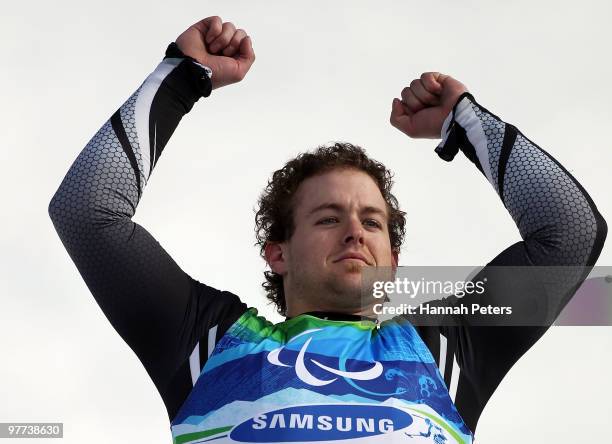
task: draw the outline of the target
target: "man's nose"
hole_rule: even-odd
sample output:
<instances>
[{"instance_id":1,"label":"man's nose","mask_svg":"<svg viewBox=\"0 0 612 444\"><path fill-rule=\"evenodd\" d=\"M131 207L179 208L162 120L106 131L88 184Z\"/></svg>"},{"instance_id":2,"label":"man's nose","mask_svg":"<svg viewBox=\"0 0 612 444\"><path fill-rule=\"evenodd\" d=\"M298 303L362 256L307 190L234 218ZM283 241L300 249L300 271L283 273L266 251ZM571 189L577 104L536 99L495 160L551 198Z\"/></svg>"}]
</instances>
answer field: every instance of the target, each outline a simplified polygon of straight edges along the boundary
<instances>
[{"instance_id":1,"label":"man's nose","mask_svg":"<svg viewBox=\"0 0 612 444\"><path fill-rule=\"evenodd\" d=\"M351 218L348 224L347 231L344 237L344 244L355 243L363 245L364 241L364 230L360 220Z\"/></svg>"}]
</instances>

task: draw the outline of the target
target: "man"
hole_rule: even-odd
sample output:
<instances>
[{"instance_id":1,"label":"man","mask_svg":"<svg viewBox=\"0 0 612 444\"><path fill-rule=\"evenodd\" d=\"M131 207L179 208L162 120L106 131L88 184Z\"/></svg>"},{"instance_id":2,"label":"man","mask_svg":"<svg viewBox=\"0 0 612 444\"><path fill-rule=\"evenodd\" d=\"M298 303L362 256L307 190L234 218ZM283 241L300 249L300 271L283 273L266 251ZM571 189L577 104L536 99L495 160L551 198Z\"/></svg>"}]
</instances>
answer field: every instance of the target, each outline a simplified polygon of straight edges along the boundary
<instances>
[{"instance_id":1,"label":"man","mask_svg":"<svg viewBox=\"0 0 612 444\"><path fill-rule=\"evenodd\" d=\"M362 442L471 442L481 411L506 372L546 330L546 325L526 327L474 327L455 316L456 325L414 326L402 315L378 326L360 302L363 271L371 267L396 269L404 230L404 216L391 192L391 174L354 145L337 143L297 157L275 172L261 198L256 220L259 245L270 268L264 286L286 320L273 326L233 294L206 286L185 274L144 228L131 221L143 190L174 129L198 99L216 89L242 80L256 58L247 32L211 16L189 27L167 50L166 58L88 143L73 164L48 208L58 234L105 315L142 361L167 406L175 442L332 442L358 439ZM442 138L436 153L449 162L460 148L494 187L519 228L523 241L506 248L482 272L496 265L592 267L599 255L608 229L587 193L563 167L519 132L476 103L463 84L441 73L425 73L402 91L402 100L393 99L391 123L412 138ZM586 274L582 273L555 289L565 304ZM497 300L509 297L502 289L510 283L500 279L479 300ZM545 295L539 284L521 289L533 300Z\"/></svg>"}]
</instances>

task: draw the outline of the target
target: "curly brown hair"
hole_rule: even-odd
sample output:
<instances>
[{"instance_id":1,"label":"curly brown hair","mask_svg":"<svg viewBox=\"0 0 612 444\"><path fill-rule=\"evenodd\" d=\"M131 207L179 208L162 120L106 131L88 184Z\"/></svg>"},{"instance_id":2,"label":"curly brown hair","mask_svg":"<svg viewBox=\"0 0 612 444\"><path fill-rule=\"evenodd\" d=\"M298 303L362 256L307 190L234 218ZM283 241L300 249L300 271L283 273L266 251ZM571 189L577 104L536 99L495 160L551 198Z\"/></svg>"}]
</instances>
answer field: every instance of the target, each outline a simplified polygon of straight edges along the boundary
<instances>
[{"instance_id":1,"label":"curly brown hair","mask_svg":"<svg viewBox=\"0 0 612 444\"><path fill-rule=\"evenodd\" d=\"M392 251L399 252L405 233L405 212L400 210L396 197L391 193L393 173L381 163L369 158L363 148L346 142L336 142L330 145L319 146L314 151L300 154L286 163L282 168L274 172L258 201L258 208L255 215L255 233L261 256L265 259L265 246L267 242L283 242L291 238L294 228L292 199L301 183L307 178L325 173L338 168L352 168L365 172L374 179L386 203L389 215L388 226ZM264 271L266 281L262 283L267 299L276 305L279 314L286 316L286 304L282 276L272 271Z\"/></svg>"}]
</instances>

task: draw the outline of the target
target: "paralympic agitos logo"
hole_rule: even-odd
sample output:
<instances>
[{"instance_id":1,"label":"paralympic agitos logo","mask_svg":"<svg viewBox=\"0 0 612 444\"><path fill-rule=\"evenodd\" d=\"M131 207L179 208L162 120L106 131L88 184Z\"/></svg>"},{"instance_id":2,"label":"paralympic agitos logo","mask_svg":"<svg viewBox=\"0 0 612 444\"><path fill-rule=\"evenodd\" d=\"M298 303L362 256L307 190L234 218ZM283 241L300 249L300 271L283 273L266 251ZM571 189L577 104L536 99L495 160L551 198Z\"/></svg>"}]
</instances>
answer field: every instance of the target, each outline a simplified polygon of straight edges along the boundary
<instances>
[{"instance_id":1,"label":"paralympic agitos logo","mask_svg":"<svg viewBox=\"0 0 612 444\"><path fill-rule=\"evenodd\" d=\"M323 364L314 359L310 359L311 362L320 368L325 370L330 373L344 378L356 380L370 380L375 379L381 375L383 371L383 367L381 363L376 361L372 367L366 370L360 371L346 371L330 367ZM295 366L296 374L300 380L312 386L322 386L334 382L338 378L323 379L315 377L306 367L305 362L305 355L312 338L308 338L301 348L296 359ZM269 352L267 356L268 362L274 365L284 367L290 367L292 366L281 362L279 355L285 346L283 346ZM304 331L291 339L288 344L294 341L298 338L306 334L312 333L323 330L319 328Z\"/></svg>"}]
</instances>

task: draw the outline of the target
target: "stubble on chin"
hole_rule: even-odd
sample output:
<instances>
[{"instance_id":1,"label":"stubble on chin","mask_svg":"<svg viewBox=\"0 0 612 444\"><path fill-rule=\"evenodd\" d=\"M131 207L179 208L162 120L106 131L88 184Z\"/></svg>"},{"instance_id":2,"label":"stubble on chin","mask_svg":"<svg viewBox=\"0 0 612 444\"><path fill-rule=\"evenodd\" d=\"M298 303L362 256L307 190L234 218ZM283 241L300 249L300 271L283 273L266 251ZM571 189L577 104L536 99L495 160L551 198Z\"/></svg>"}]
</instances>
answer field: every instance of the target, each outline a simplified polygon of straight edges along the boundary
<instances>
[{"instance_id":1,"label":"stubble on chin","mask_svg":"<svg viewBox=\"0 0 612 444\"><path fill-rule=\"evenodd\" d=\"M351 261L345 264L345 268L341 275L331 275L325 282L328 295L332 300L328 301L343 311L348 311L352 312L361 310L362 302L362 272L363 266Z\"/></svg>"}]
</instances>

